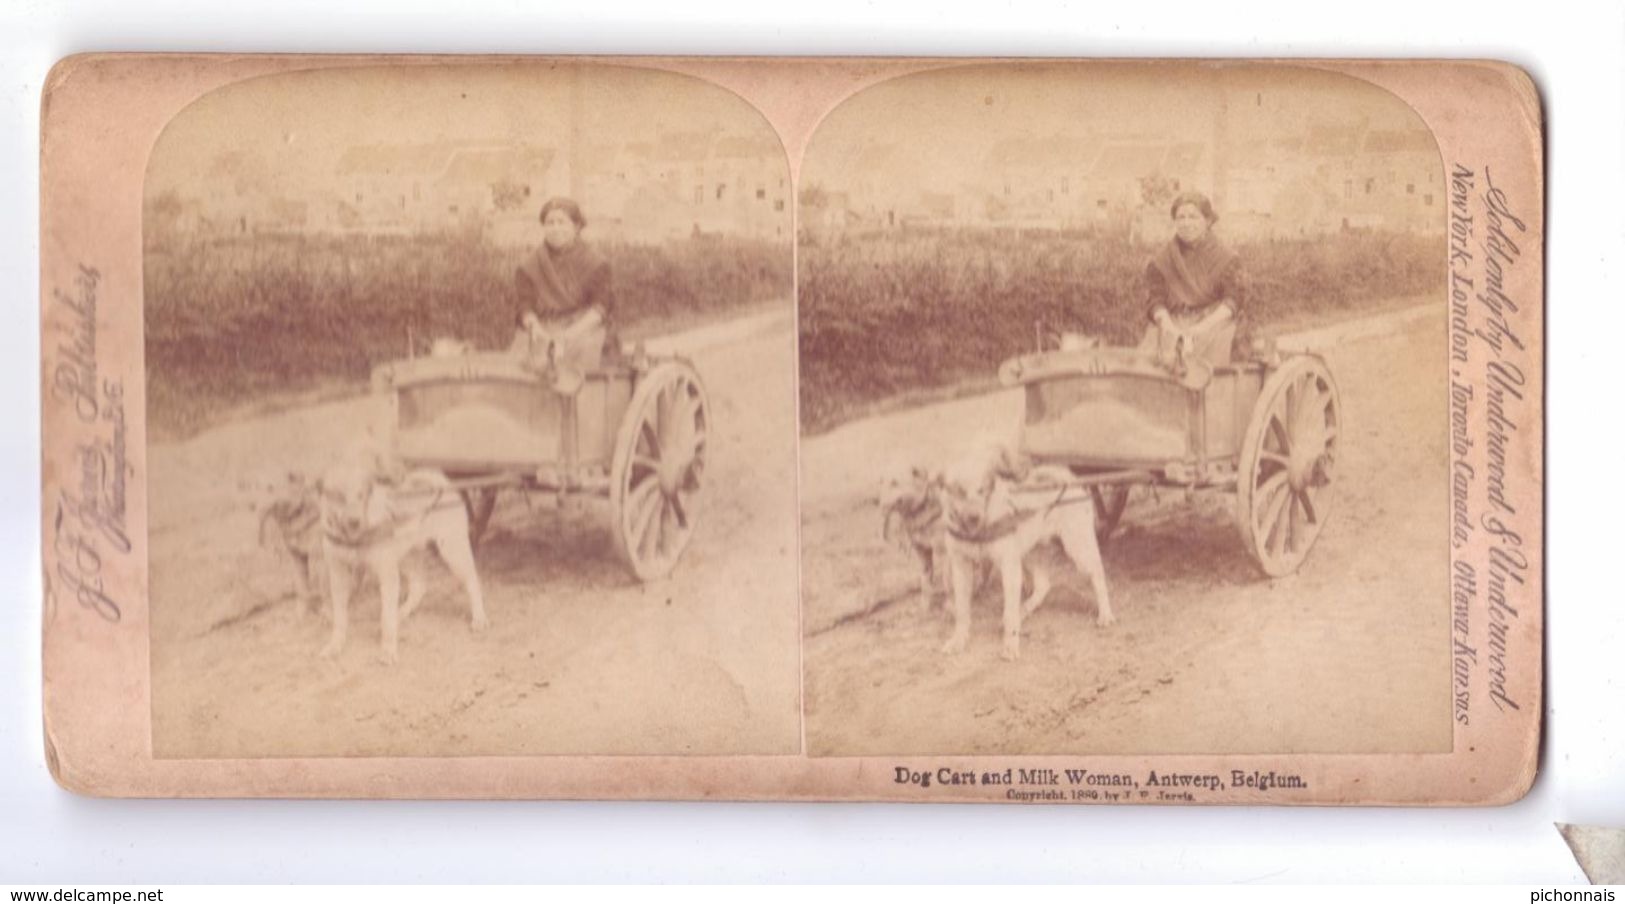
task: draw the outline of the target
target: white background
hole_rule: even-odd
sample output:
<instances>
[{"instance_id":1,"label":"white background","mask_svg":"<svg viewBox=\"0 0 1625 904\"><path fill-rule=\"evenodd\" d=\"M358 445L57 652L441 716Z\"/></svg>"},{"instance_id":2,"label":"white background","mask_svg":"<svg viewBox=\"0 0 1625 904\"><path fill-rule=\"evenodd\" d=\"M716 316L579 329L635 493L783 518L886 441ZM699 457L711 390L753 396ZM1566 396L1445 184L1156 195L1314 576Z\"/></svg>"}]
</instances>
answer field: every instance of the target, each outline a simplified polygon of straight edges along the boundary
<instances>
[{"instance_id":1,"label":"white background","mask_svg":"<svg viewBox=\"0 0 1625 904\"><path fill-rule=\"evenodd\" d=\"M1558 883L1584 881L1554 829L1553 821L1625 825L1625 607L1619 588L1621 361L1625 141L1625 15L1607 3L1568 15L1555 3L1183 3L1172 9L1113 4L984 2L960 11L939 3L887 4L822 0L774 7L754 2L577 2L558 10L502 0L228 3L0 0L0 424L0 788L0 883L369 882L604 880L1380 881ZM1546 733L1540 776L1529 798L1492 810L1150 809L824 805L172 801L106 801L79 798L57 788L43 765L40 720L37 144L40 87L51 63L68 53L90 50L556 52L763 54L1494 57L1524 65L1541 87L1548 125L1548 684Z\"/></svg>"}]
</instances>

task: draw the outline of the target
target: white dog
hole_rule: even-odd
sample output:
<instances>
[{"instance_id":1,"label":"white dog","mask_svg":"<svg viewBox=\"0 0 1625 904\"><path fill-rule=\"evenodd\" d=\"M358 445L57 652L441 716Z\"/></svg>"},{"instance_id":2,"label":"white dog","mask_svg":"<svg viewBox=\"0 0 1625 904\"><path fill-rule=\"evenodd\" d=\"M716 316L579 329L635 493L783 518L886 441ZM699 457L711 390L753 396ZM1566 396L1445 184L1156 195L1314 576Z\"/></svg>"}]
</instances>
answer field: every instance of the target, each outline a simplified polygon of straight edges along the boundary
<instances>
[{"instance_id":1,"label":"white dog","mask_svg":"<svg viewBox=\"0 0 1625 904\"><path fill-rule=\"evenodd\" d=\"M1089 488L1074 485L1072 473L1060 467L1031 467L1003 445L992 445L953 465L944 476L943 502L947 524L947 549L954 610L954 628L942 651L952 654L963 650L968 640L971 608L978 564L986 564L998 572L1003 595L1003 658L1013 660L1019 657L1021 621L1044 602L1051 588L1049 571L1041 556L1028 555L1050 539L1058 539L1070 560L1091 583L1097 606L1097 625L1104 627L1114 623L1094 523L1096 516ZM1023 574L1028 565L1032 575L1032 593L1022 600Z\"/></svg>"},{"instance_id":2,"label":"white dog","mask_svg":"<svg viewBox=\"0 0 1625 904\"><path fill-rule=\"evenodd\" d=\"M399 482L385 482L374 468L349 465L334 467L325 473L320 483L323 542L333 614L332 636L322 652L324 656L336 655L346 642L349 600L369 570L377 576L381 602L381 660L392 665L397 659L399 621L416 609L425 591L425 577L408 554L431 545L461 584L470 601L472 630L481 631L489 624L469 538L467 513L459 496L442 473L432 470L410 471ZM403 564L407 575L406 598L402 601L400 581Z\"/></svg>"}]
</instances>

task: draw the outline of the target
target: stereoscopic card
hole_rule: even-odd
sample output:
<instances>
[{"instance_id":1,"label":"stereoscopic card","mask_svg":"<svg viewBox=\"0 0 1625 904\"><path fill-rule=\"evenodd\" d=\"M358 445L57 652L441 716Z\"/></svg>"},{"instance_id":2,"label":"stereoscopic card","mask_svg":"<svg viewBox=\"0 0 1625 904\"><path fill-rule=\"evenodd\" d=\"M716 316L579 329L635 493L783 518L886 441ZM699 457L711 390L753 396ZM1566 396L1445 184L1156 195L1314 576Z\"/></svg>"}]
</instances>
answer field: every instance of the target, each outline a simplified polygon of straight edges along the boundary
<instances>
[{"instance_id":1,"label":"stereoscopic card","mask_svg":"<svg viewBox=\"0 0 1625 904\"><path fill-rule=\"evenodd\" d=\"M1057 803L1492 804L1518 799L1534 780L1542 705L1544 188L1540 102L1526 74L1498 62L90 55L59 62L43 95L41 261L45 755L64 787L105 796L858 800Z\"/></svg>"}]
</instances>

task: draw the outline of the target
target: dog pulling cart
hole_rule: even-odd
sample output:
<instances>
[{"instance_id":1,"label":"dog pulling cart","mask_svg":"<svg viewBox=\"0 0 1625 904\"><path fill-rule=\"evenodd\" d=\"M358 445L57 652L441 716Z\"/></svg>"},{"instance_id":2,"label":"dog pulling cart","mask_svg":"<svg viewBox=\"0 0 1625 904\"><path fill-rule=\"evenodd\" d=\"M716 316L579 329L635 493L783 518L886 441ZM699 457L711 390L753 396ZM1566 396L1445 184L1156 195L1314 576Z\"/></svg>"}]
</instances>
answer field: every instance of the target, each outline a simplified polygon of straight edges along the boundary
<instances>
[{"instance_id":1,"label":"dog pulling cart","mask_svg":"<svg viewBox=\"0 0 1625 904\"><path fill-rule=\"evenodd\" d=\"M705 461L710 412L705 389L694 367L682 357L654 357L638 351L575 376L573 398L555 391L559 375L505 352L472 352L407 359L380 366L373 373L374 391L390 394L393 412L390 445L396 461L409 468L436 468L447 475L468 508L471 540L476 543L487 528L502 488L607 497L617 554L639 580L653 580L671 572L692 537Z\"/></svg>"},{"instance_id":2,"label":"dog pulling cart","mask_svg":"<svg viewBox=\"0 0 1625 904\"><path fill-rule=\"evenodd\" d=\"M1326 523L1341 417L1340 399L1333 376L1320 356L1304 353L1283 357L1272 350L1216 368L1197 360L1166 366L1133 349L1096 347L1041 351L1006 361L999 370L1002 383L1026 389L1022 449L1034 462L1064 466L1094 494L1098 532L1104 539L1122 516L1131 486L1143 484L1185 488L1213 488L1235 491L1237 520L1249 552L1268 576L1295 573Z\"/></svg>"}]
</instances>

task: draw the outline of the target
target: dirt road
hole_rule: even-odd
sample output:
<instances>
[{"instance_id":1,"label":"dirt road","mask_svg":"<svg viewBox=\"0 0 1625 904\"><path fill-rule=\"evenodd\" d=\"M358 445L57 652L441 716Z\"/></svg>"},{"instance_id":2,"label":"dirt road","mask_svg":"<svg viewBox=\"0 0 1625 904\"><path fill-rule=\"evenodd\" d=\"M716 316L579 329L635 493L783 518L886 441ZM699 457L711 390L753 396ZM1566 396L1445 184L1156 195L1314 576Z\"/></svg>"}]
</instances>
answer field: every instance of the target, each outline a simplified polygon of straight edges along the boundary
<instances>
[{"instance_id":1,"label":"dirt road","mask_svg":"<svg viewBox=\"0 0 1625 904\"><path fill-rule=\"evenodd\" d=\"M551 496L504 498L478 556L492 627L480 636L469 632L466 607L451 577L436 566L424 606L403 625L398 666L377 665L377 590L353 603L350 644L336 661L317 658L329 626L323 615L301 617L288 592L292 579L255 542L256 523L235 486L242 475L291 468L313 473L353 439L360 425L385 413L370 398L323 405L226 425L183 442L152 446L151 555L153 734L155 754L164 757L380 755L789 753L799 749L793 320L787 305L782 313L715 327L671 342L691 355L709 390L714 415L705 495L696 538L671 578L645 586L634 582L611 551L607 502L586 498L559 509Z\"/></svg>"},{"instance_id":2,"label":"dirt road","mask_svg":"<svg viewBox=\"0 0 1625 904\"><path fill-rule=\"evenodd\" d=\"M971 441L964 425L997 435L1015 435L1021 399L1005 392L855 423L802 444L803 589L807 636L805 706L811 754L1434 752L1450 749L1446 409L1442 318L1410 318L1389 335L1360 335L1323 349L1343 393L1344 423L1332 517L1299 574L1272 581L1261 576L1241 542L1230 495L1135 492L1122 528L1103 551L1118 624L1097 629L1089 590L1075 584L1060 590L1026 624L1020 662L999 659L997 592L977 598L970 649L954 657L937 653L950 625L945 610L923 613L907 590L915 574L906 555L881 543L878 512L864 501L881 469L895 462L943 463Z\"/></svg>"}]
</instances>

